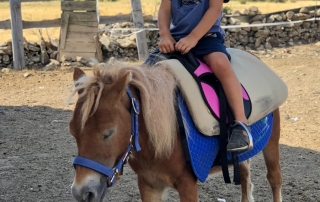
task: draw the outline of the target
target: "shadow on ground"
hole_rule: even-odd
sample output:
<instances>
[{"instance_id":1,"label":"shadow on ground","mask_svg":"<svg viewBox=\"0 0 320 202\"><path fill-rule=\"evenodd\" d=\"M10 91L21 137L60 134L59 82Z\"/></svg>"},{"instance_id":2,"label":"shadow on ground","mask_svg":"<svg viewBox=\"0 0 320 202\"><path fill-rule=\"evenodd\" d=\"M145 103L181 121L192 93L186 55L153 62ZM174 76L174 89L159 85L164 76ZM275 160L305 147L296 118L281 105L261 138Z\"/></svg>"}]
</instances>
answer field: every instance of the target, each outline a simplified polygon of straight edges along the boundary
<instances>
[{"instance_id":1,"label":"shadow on ground","mask_svg":"<svg viewBox=\"0 0 320 202\"><path fill-rule=\"evenodd\" d=\"M71 162L76 152L76 146L73 138L68 131L68 123L71 117L72 112L68 110L56 109L44 106L36 106L32 107L24 106L0 106L0 202L24 201L29 202L39 202L74 201L71 196L70 187L73 179L74 171ZM320 186L319 181L320 166L319 153L308 149L291 147L285 145L281 145L281 162L284 181L283 186L283 201L308 202L320 201ZM222 198L229 202L239 201L240 195L240 186L228 185L224 184L222 175L218 175L204 183L199 183L199 191L200 201L218 201L218 198ZM128 202L139 201L139 195L134 174L127 166L123 175L109 197L110 201ZM271 190L265 177L266 171L262 155L258 154L252 161L252 180L255 185L255 189L254 196L257 201L271 201ZM176 193L170 191L165 201L171 202L178 201L178 197Z\"/></svg>"}]
</instances>

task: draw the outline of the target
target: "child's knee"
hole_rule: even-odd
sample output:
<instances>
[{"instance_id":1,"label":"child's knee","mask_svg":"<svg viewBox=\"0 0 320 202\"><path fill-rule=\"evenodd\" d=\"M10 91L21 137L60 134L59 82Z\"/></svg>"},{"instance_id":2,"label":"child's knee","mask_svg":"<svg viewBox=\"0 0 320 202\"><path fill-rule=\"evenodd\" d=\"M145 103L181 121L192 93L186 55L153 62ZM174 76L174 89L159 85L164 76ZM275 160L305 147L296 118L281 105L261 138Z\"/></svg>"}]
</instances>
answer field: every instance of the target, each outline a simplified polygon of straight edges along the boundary
<instances>
[{"instance_id":1,"label":"child's knee","mask_svg":"<svg viewBox=\"0 0 320 202\"><path fill-rule=\"evenodd\" d=\"M230 68L230 65L229 60L223 57L218 57L220 58L217 58L213 61L215 66L222 68L228 68L226 69Z\"/></svg>"},{"instance_id":2,"label":"child's knee","mask_svg":"<svg viewBox=\"0 0 320 202\"><path fill-rule=\"evenodd\" d=\"M231 72L232 71L233 71L228 59L222 58L218 58L213 61L212 60L211 67L214 73L218 73L227 74Z\"/></svg>"},{"instance_id":3,"label":"child's knee","mask_svg":"<svg viewBox=\"0 0 320 202\"><path fill-rule=\"evenodd\" d=\"M224 53L220 52L216 52L208 55L204 56L204 60L205 60L207 64L213 67L220 67L222 68L227 67L227 69L230 65L230 62L228 58Z\"/></svg>"}]
</instances>

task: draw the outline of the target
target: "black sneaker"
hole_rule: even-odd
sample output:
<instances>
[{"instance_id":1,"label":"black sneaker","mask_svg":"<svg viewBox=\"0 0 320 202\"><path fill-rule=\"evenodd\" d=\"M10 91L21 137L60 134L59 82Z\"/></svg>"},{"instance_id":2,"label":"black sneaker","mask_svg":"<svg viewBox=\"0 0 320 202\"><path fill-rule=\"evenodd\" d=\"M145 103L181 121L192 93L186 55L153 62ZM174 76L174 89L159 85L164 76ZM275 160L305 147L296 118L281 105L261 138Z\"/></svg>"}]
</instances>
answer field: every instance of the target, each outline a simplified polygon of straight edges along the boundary
<instances>
[{"instance_id":1,"label":"black sneaker","mask_svg":"<svg viewBox=\"0 0 320 202\"><path fill-rule=\"evenodd\" d=\"M251 134L251 130L250 126L238 121L235 121L235 123L231 128L231 132L229 142L227 146L227 151L232 152L244 151L246 150L248 151L252 149L253 147L253 143Z\"/></svg>"}]
</instances>

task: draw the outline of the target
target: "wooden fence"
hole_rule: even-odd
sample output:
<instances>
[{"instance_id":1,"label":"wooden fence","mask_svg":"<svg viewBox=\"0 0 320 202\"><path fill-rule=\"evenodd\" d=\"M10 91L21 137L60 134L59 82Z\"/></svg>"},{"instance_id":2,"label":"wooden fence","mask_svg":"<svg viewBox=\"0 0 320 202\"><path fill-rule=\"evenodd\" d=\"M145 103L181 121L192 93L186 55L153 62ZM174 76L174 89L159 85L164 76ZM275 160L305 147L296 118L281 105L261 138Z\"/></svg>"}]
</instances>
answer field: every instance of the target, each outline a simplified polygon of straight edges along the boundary
<instances>
[{"instance_id":1,"label":"wooden fence","mask_svg":"<svg viewBox=\"0 0 320 202\"><path fill-rule=\"evenodd\" d=\"M23 42L23 29L34 28L42 28L57 27L61 27L61 19L44 20L40 21L23 21L21 13L22 13L23 9L21 6L21 2L34 2L47 1L45 0L9 0L9 2L4 0L0 0L0 2L8 2L10 5L10 19L2 21L0 21L0 29L11 29L12 35L13 61L13 67L16 71L25 68L25 64ZM132 15L104 16L98 16L98 24L102 24L111 23L131 21L133 18L135 29L139 29L143 28L144 23L143 18L140 0L130 0L132 9ZM148 49L146 39L146 35L144 31L143 31L136 34L137 42L137 47L139 56L139 60L144 61L148 56ZM66 1L61 1L61 5L72 2L74 0L64 0ZM58 1L56 0L50 0L53 1Z\"/></svg>"}]
</instances>

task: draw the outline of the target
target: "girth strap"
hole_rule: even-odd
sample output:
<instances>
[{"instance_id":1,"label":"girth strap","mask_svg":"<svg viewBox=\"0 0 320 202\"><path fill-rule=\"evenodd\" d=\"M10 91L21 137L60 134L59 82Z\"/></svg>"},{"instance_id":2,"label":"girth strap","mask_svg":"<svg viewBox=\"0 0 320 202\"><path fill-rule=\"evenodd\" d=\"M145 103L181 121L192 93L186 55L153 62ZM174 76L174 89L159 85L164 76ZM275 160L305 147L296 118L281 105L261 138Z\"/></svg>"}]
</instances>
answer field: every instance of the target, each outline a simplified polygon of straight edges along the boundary
<instances>
[{"instance_id":1,"label":"girth strap","mask_svg":"<svg viewBox=\"0 0 320 202\"><path fill-rule=\"evenodd\" d=\"M230 107L226 107L228 106L228 102L221 84L218 80L215 81L218 82L219 104L220 102L220 117L219 121L220 131L220 155L222 171L225 183L231 183L229 174L228 165L227 146L228 140L228 136L227 117L228 119L229 125L234 119L232 112L230 111ZM234 153L232 153L232 163L234 167L234 177L233 181L235 185L239 185L240 183L240 170L239 166L238 155Z\"/></svg>"},{"instance_id":2,"label":"girth strap","mask_svg":"<svg viewBox=\"0 0 320 202\"><path fill-rule=\"evenodd\" d=\"M216 81L218 84L219 101L220 105L220 117L219 121L220 131L220 154L222 171L225 183L231 183L228 168L227 149L228 135L226 119L227 107L227 100L224 92L220 82L217 79ZM231 121L230 119L229 122Z\"/></svg>"}]
</instances>

